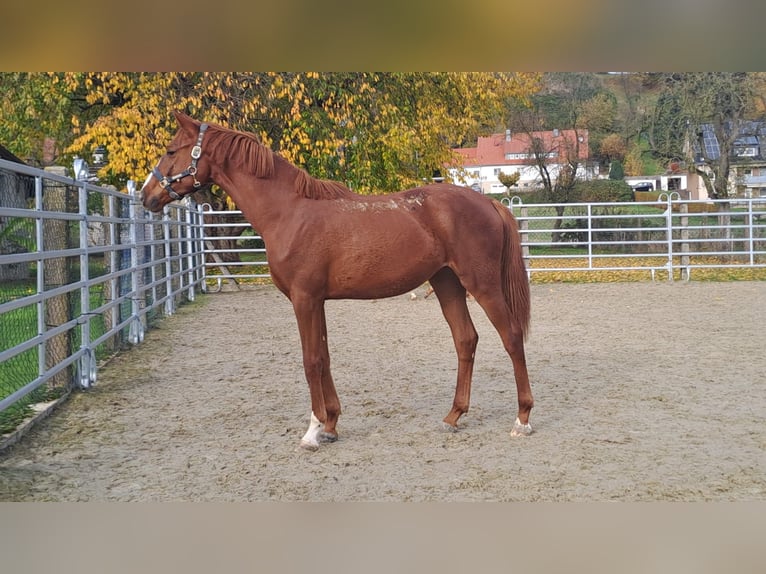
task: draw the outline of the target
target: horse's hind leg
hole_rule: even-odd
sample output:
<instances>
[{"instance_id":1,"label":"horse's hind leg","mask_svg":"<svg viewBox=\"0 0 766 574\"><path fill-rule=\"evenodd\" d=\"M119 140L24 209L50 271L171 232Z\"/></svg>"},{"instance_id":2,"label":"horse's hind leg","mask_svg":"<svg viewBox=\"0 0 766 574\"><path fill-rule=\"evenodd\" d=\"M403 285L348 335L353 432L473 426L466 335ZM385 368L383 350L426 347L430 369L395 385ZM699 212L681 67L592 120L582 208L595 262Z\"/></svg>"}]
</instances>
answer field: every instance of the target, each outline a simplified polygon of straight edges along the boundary
<instances>
[{"instance_id":1,"label":"horse's hind leg","mask_svg":"<svg viewBox=\"0 0 766 574\"><path fill-rule=\"evenodd\" d=\"M321 325L322 329L321 342L321 348L324 367L322 371L321 384L323 399L325 406L325 413L324 428L320 435L320 440L324 442L334 442L337 438L336 424L341 413L341 407L331 372L325 311L324 305L322 305L321 312Z\"/></svg>"},{"instance_id":2,"label":"horse's hind leg","mask_svg":"<svg viewBox=\"0 0 766 574\"><path fill-rule=\"evenodd\" d=\"M519 411L512 432L512 436L529 435L532 431L529 421L529 416L534 403L529 381L524 348L524 336L518 324L512 317L500 292L491 293L478 290L473 293L476 300L482 307L503 341L504 346L512 361L517 391Z\"/></svg>"},{"instance_id":3,"label":"horse's hind leg","mask_svg":"<svg viewBox=\"0 0 766 574\"><path fill-rule=\"evenodd\" d=\"M472 375L476 348L478 341L478 336L470 316L466 302L466 291L454 273L449 268L443 268L429 280L439 301L444 316L450 327L458 357L458 368L456 388L452 408L443 421L453 429L457 427L458 419L469 410Z\"/></svg>"}]
</instances>

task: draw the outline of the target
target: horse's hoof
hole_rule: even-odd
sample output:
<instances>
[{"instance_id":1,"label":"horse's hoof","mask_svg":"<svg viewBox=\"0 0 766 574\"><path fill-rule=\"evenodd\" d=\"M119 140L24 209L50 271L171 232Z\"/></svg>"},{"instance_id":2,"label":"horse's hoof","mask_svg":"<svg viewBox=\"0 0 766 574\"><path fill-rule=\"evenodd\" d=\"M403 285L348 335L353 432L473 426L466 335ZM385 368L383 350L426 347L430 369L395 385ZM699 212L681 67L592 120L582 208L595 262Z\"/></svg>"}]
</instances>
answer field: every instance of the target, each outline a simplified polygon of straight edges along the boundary
<instances>
[{"instance_id":1,"label":"horse's hoof","mask_svg":"<svg viewBox=\"0 0 766 574\"><path fill-rule=\"evenodd\" d=\"M301 439L299 446L301 450L312 452L319 450L319 443Z\"/></svg>"},{"instance_id":2,"label":"horse's hoof","mask_svg":"<svg viewBox=\"0 0 766 574\"><path fill-rule=\"evenodd\" d=\"M318 434L318 439L320 443L332 443L337 441L338 437L337 433L331 433L323 431Z\"/></svg>"},{"instance_id":3,"label":"horse's hoof","mask_svg":"<svg viewBox=\"0 0 766 574\"><path fill-rule=\"evenodd\" d=\"M510 435L513 437L522 436L529 436L533 432L530 423L522 424L517 417Z\"/></svg>"},{"instance_id":4,"label":"horse's hoof","mask_svg":"<svg viewBox=\"0 0 766 574\"><path fill-rule=\"evenodd\" d=\"M455 433L458 431L458 427L456 425L452 425L448 423L444 422L442 422L442 426L443 430L453 433Z\"/></svg>"}]
</instances>

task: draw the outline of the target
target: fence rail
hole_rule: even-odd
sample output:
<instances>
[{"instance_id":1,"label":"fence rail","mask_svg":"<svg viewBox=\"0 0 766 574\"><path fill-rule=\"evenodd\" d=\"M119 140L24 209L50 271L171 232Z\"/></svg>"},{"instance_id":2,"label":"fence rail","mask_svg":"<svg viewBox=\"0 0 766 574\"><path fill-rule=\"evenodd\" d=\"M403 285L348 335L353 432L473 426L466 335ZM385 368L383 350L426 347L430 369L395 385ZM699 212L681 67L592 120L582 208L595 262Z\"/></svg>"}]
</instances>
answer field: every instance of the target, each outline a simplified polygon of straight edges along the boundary
<instances>
[{"instance_id":1,"label":"fence rail","mask_svg":"<svg viewBox=\"0 0 766 574\"><path fill-rule=\"evenodd\" d=\"M127 194L52 173L0 160L0 415L61 396L73 388L88 388L96 382L98 361L129 343L138 344L155 317L173 313L179 301L195 299L195 290L204 289L204 262L201 214L188 203L169 206L161 217L145 211L135 197L135 186L131 185Z\"/></svg>"},{"instance_id":2,"label":"fence rail","mask_svg":"<svg viewBox=\"0 0 766 574\"><path fill-rule=\"evenodd\" d=\"M707 201L680 200L676 194L663 194L658 201L641 202L563 204L524 204L517 198L505 201L519 221L525 258L530 277L553 272L602 272L607 271L638 272L655 279L658 272L671 281L677 276L688 281L695 270L738 268L766 268L766 198Z\"/></svg>"},{"instance_id":3,"label":"fence rail","mask_svg":"<svg viewBox=\"0 0 766 574\"><path fill-rule=\"evenodd\" d=\"M661 195L658 201L638 202L562 204L524 204L518 197L502 201L514 213L520 225L522 246L529 276L543 278L546 274L584 272L620 272L637 279L690 279L693 272L709 269L751 269L766 268L766 198L706 202L682 200L673 193ZM269 278L267 252L260 237L238 211L215 211L205 204L199 207L203 220L203 230L206 254L205 273L208 283L219 289L225 283Z\"/></svg>"}]
</instances>

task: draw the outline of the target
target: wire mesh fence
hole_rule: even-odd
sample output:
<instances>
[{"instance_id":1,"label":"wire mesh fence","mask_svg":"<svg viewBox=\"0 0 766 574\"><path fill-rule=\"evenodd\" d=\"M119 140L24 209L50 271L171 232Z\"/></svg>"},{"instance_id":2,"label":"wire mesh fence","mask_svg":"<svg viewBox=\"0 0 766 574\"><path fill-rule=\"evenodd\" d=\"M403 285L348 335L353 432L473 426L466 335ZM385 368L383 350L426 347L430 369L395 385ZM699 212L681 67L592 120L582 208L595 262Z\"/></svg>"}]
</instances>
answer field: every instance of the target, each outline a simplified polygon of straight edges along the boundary
<instances>
[{"instance_id":1,"label":"wire mesh fence","mask_svg":"<svg viewBox=\"0 0 766 574\"><path fill-rule=\"evenodd\" d=\"M193 298L203 279L202 255L197 210L184 203L170 207L162 217L145 212L133 195L8 162L0 162L0 435L12 429L33 404L54 400L75 387L87 388L95 382L98 363L127 344L141 341L145 329L160 315L172 313L179 302Z\"/></svg>"}]
</instances>

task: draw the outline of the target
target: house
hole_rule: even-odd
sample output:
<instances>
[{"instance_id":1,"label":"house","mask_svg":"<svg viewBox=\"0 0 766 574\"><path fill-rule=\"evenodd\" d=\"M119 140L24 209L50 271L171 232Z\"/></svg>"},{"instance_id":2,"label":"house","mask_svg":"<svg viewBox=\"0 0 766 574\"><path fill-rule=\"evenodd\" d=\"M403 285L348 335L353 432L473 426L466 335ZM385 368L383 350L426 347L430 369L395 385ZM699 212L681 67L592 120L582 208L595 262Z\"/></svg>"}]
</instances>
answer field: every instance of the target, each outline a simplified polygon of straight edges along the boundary
<instances>
[{"instance_id":1,"label":"house","mask_svg":"<svg viewBox=\"0 0 766 574\"><path fill-rule=\"evenodd\" d=\"M694 173L690 173L684 166L673 161L664 173L655 175L627 176L623 179L636 191L646 191L664 193L677 193L682 200L704 200L708 199L707 191L701 177Z\"/></svg>"},{"instance_id":2,"label":"house","mask_svg":"<svg viewBox=\"0 0 766 574\"><path fill-rule=\"evenodd\" d=\"M501 172L510 175L518 173L520 178L515 189L522 191L535 189L542 186L541 174L535 163L535 155L531 153L533 140L542 144L538 147L546 154L546 162L552 179L556 178L562 165L567 164L567 158L575 154L578 160L577 177L583 179L597 178L598 169L596 165L589 162L588 134L587 130L560 130L556 130L527 133L514 133L510 130L478 138L477 146L472 148L455 148L456 164L448 170L454 182L472 187L483 193L501 193L506 191L506 187L499 181L498 176Z\"/></svg>"},{"instance_id":3,"label":"house","mask_svg":"<svg viewBox=\"0 0 766 574\"><path fill-rule=\"evenodd\" d=\"M730 158L729 186L730 194L740 197L748 198L755 197L766 197L766 122L752 121L744 121L738 123L736 138L733 142ZM693 135L691 142L687 142L686 150L691 152L697 167L711 173L710 167L705 163L715 162L720 159L721 147L713 128L713 124L702 124Z\"/></svg>"}]
</instances>

